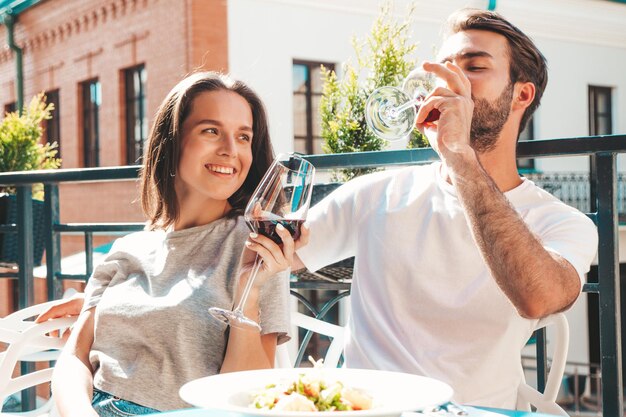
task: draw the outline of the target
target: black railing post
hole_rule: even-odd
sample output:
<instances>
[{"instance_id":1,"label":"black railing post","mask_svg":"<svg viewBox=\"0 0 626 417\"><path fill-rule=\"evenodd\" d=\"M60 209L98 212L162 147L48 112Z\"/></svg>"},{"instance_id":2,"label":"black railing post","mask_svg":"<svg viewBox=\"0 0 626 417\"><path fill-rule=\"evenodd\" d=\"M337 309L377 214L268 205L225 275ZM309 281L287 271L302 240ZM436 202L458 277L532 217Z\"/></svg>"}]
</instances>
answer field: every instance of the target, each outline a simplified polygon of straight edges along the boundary
<instances>
[{"instance_id":1,"label":"black railing post","mask_svg":"<svg viewBox=\"0 0 626 417\"><path fill-rule=\"evenodd\" d=\"M59 199L58 184L46 184L44 187L45 195L44 206L45 218L44 223L45 227L46 251L47 283L47 294L48 300L52 300L60 298L62 294L62 282L55 277L61 271L60 259L61 261L60 238L60 234L55 231L55 226L60 223Z\"/></svg>"},{"instance_id":2,"label":"black railing post","mask_svg":"<svg viewBox=\"0 0 626 417\"><path fill-rule=\"evenodd\" d=\"M20 310L34 304L34 290L33 269L34 265L33 250L33 230L32 197L31 185L17 187L17 222L18 244L18 264L19 268L18 277L18 289L19 299L18 303Z\"/></svg>"},{"instance_id":3,"label":"black railing post","mask_svg":"<svg viewBox=\"0 0 626 417\"><path fill-rule=\"evenodd\" d=\"M596 156L597 183L598 232L599 236L598 263L599 295L600 340L603 416L623 416L623 389L621 355L621 321L620 298L620 285L618 249L618 214L616 208L617 177L616 172L616 157L614 153L602 152Z\"/></svg>"},{"instance_id":4,"label":"black railing post","mask_svg":"<svg viewBox=\"0 0 626 417\"><path fill-rule=\"evenodd\" d=\"M548 369L547 362L547 352L546 329L542 328L535 331L536 348L537 366L537 387L538 391L543 393L545 389L546 381L546 377Z\"/></svg>"},{"instance_id":5,"label":"black railing post","mask_svg":"<svg viewBox=\"0 0 626 417\"><path fill-rule=\"evenodd\" d=\"M34 304L34 286L33 269L34 265L33 248L34 244L33 239L33 217L32 213L33 209L31 185L23 185L17 187L17 222L18 244L18 303L20 310ZM22 399L21 403L23 411L35 409L36 394L34 387L26 390L22 391ZM24 375L34 372L35 368L33 362L21 362L21 374Z\"/></svg>"},{"instance_id":6,"label":"black railing post","mask_svg":"<svg viewBox=\"0 0 626 417\"><path fill-rule=\"evenodd\" d=\"M589 211L592 212L596 212L597 210L597 175L597 164L596 155L591 155L589 158L589 196L590 200Z\"/></svg>"},{"instance_id":7,"label":"black railing post","mask_svg":"<svg viewBox=\"0 0 626 417\"><path fill-rule=\"evenodd\" d=\"M33 269L34 265L33 250L33 232L32 193L30 185L17 187L17 222L18 244L18 264L19 268L18 277L18 290L19 298L18 304L20 309L33 305L34 301L34 290Z\"/></svg>"},{"instance_id":8,"label":"black railing post","mask_svg":"<svg viewBox=\"0 0 626 417\"><path fill-rule=\"evenodd\" d=\"M85 232L85 243L86 265L86 275L89 279L93 271L93 232Z\"/></svg>"}]
</instances>

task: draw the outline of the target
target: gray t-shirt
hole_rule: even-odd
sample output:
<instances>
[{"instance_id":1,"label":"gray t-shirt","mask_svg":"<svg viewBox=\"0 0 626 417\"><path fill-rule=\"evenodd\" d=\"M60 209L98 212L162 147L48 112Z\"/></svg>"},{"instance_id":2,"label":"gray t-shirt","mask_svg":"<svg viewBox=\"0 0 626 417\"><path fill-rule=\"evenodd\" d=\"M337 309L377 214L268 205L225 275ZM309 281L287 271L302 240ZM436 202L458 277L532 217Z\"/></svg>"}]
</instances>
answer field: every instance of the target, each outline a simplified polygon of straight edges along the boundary
<instances>
[{"instance_id":1,"label":"gray t-shirt","mask_svg":"<svg viewBox=\"0 0 626 417\"><path fill-rule=\"evenodd\" d=\"M223 218L206 225L178 231L147 231L130 234L116 241L105 261L96 268L87 285L84 310L96 306L94 340L89 359L94 370L94 387L124 399L162 411L190 407L178 396L179 389L185 383L194 379L219 373L224 358L228 335L227 325L211 317L207 311L210 306L232 308L239 261L248 231L242 217L232 219ZM289 295L288 272L269 279L261 290L260 301L260 322L263 334L278 333L278 343L286 342L289 325L288 301Z\"/></svg>"}]
</instances>

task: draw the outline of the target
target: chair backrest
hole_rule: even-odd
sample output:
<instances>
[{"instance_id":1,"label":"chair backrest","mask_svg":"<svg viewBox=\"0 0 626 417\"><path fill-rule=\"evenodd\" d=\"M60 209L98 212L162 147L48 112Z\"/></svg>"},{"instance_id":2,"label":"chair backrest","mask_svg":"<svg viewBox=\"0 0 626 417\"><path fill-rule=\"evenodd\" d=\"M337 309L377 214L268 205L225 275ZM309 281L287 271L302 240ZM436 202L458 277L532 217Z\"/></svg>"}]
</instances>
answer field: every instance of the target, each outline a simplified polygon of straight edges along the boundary
<instances>
[{"instance_id":1,"label":"chair backrest","mask_svg":"<svg viewBox=\"0 0 626 417\"><path fill-rule=\"evenodd\" d=\"M56 359L65 343L64 339L60 337L50 336L49 333L58 330L60 334L74 323L77 317L59 318L36 324L32 319L59 301L54 301L40 304L20 310L6 317L0 319L0 342L8 344L6 350L0 353L0 407L9 396L25 389L49 382L52 377L53 368L49 367L26 374L14 377L13 372L18 362L47 362ZM0 416L10 415L29 416L37 416L49 412L53 403L49 400L42 406L32 411L8 414L0 412Z\"/></svg>"},{"instance_id":2,"label":"chair backrest","mask_svg":"<svg viewBox=\"0 0 626 417\"><path fill-rule=\"evenodd\" d=\"M524 382L518 387L517 409L529 411L532 404L539 412L564 416L569 415L555 402L562 382L566 364L569 340L569 328L567 319L563 313L557 313L542 319L537 322L536 330L550 326L554 327L554 354L543 394ZM344 327L325 322L298 312L291 312L291 323L295 326L330 337L332 340L324 358L324 367L337 367L343 351L345 332ZM295 338L288 343L277 347L275 364L276 368L294 367L296 360L289 355L289 343L299 343ZM303 350L306 346L300 346L299 351Z\"/></svg>"},{"instance_id":3,"label":"chair backrest","mask_svg":"<svg viewBox=\"0 0 626 417\"><path fill-rule=\"evenodd\" d=\"M535 406L538 412L565 416L569 415L556 402L558 392L563 379L567 358L569 339L569 328L567 319L563 313L558 313L539 320L536 330L549 326L554 326L554 353L550 370L547 377L545 389L543 393L541 393L523 381L518 390L517 409L522 410L530 410L530 405Z\"/></svg>"},{"instance_id":4,"label":"chair backrest","mask_svg":"<svg viewBox=\"0 0 626 417\"><path fill-rule=\"evenodd\" d=\"M335 325L298 312L291 312L291 324L311 332L327 336L332 339L324 357L324 367L337 367L343 351L345 329L341 326ZM281 368L292 367L296 365L296 358L291 358L289 354L289 343L295 343L299 343L295 337L290 342L278 346L276 351L275 368ZM301 345L298 350L303 351L307 346ZM305 337L305 345L307 339Z\"/></svg>"}]
</instances>

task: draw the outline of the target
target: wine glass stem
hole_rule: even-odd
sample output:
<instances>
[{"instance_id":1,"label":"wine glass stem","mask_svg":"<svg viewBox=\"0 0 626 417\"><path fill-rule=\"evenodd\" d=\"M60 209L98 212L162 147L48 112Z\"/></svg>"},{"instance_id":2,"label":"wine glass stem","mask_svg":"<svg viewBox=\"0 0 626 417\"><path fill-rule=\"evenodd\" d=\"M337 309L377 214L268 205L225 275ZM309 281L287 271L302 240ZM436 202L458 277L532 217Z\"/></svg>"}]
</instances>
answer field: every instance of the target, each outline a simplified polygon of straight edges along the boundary
<instances>
[{"instance_id":1,"label":"wine glass stem","mask_svg":"<svg viewBox=\"0 0 626 417\"><path fill-rule=\"evenodd\" d=\"M247 281L243 291L242 295L238 304L234 311L242 313L244 307L251 289L257 274L264 260L260 259L259 260L259 256L260 255L256 254L254 266L252 271Z\"/></svg>"},{"instance_id":2,"label":"wine glass stem","mask_svg":"<svg viewBox=\"0 0 626 417\"><path fill-rule=\"evenodd\" d=\"M399 115L400 114L409 108L416 106L422 102L424 100L421 98L415 98L399 106L394 108L393 111L395 115Z\"/></svg>"}]
</instances>

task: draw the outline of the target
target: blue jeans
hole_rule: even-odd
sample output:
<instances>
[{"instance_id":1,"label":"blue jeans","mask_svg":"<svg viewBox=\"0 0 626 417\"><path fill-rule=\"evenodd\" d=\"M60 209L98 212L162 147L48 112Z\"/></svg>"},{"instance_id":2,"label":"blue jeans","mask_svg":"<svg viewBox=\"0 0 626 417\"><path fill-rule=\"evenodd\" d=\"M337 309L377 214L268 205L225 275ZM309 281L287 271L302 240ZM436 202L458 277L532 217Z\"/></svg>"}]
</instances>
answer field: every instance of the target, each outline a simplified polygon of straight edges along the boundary
<instances>
[{"instance_id":1,"label":"blue jeans","mask_svg":"<svg viewBox=\"0 0 626 417\"><path fill-rule=\"evenodd\" d=\"M100 417L126 417L145 414L158 413L159 411L148 407L142 406L132 402L117 398L112 395L105 392L94 389L92 405Z\"/></svg>"}]
</instances>

